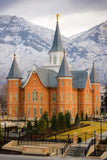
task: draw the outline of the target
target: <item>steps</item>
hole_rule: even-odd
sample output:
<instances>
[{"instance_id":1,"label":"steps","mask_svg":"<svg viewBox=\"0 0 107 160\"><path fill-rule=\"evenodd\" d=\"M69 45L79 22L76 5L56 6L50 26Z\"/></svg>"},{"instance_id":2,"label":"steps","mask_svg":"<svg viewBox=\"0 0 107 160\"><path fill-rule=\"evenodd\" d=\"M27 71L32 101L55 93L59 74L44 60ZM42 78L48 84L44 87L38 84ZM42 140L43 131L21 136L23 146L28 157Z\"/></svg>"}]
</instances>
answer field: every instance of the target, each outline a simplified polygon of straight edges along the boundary
<instances>
[{"instance_id":1,"label":"steps","mask_svg":"<svg viewBox=\"0 0 107 160\"><path fill-rule=\"evenodd\" d=\"M84 157L85 155L85 151L86 147L72 146L71 146L67 152L66 155L67 156L80 157Z\"/></svg>"}]
</instances>

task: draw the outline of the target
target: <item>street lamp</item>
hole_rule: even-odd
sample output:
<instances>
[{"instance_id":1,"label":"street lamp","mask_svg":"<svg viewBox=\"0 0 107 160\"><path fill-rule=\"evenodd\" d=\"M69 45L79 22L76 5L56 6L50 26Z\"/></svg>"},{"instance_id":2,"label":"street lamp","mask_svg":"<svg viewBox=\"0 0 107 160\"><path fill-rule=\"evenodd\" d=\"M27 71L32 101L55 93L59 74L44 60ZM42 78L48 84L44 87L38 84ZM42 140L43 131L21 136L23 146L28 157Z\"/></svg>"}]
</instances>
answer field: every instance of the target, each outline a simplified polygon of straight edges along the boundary
<instances>
[{"instance_id":1,"label":"street lamp","mask_svg":"<svg viewBox=\"0 0 107 160\"><path fill-rule=\"evenodd\" d=\"M6 123L4 123L5 134L4 138L4 142L6 142Z\"/></svg>"},{"instance_id":2,"label":"street lamp","mask_svg":"<svg viewBox=\"0 0 107 160\"><path fill-rule=\"evenodd\" d=\"M96 131L94 131L94 156L96 156L96 152L95 148L96 140L95 139Z\"/></svg>"},{"instance_id":3,"label":"street lamp","mask_svg":"<svg viewBox=\"0 0 107 160\"><path fill-rule=\"evenodd\" d=\"M102 143L102 121L100 121L100 135L101 145Z\"/></svg>"}]
</instances>

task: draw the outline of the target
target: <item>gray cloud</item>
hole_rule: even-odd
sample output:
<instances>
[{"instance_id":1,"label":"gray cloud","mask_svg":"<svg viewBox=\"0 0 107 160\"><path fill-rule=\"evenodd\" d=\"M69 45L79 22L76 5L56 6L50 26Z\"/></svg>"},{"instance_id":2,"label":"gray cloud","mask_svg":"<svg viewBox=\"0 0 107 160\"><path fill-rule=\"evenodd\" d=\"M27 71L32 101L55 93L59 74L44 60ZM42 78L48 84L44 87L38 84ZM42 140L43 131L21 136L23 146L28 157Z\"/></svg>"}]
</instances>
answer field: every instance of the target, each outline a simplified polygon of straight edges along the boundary
<instances>
[{"instance_id":1,"label":"gray cloud","mask_svg":"<svg viewBox=\"0 0 107 160\"><path fill-rule=\"evenodd\" d=\"M14 10L16 11L16 13L22 14L20 13L24 14L24 13L30 16L31 15L35 16L35 17L39 15L40 16L45 16L51 14L51 15L56 13L58 12L66 14L81 13L81 12L96 11L103 10L101 11L107 10L107 0L0 0L0 12L4 11L5 13L5 10L10 9L8 10L11 14L12 10Z\"/></svg>"},{"instance_id":2,"label":"gray cloud","mask_svg":"<svg viewBox=\"0 0 107 160\"><path fill-rule=\"evenodd\" d=\"M23 17L30 21L43 26L53 29L53 26L50 24L54 24L53 19L55 19L55 15L58 13L59 13L63 16L62 17L66 16L65 20L64 18L63 28L64 26L63 31L65 30L64 34L68 33L68 35L71 34L77 33L102 22L106 20L107 10L107 0L0 0L0 14L16 15L17 16ZM68 32L68 28L69 28L69 32ZM72 32L71 30L70 28L72 28ZM73 31L74 29L74 33Z\"/></svg>"}]
</instances>

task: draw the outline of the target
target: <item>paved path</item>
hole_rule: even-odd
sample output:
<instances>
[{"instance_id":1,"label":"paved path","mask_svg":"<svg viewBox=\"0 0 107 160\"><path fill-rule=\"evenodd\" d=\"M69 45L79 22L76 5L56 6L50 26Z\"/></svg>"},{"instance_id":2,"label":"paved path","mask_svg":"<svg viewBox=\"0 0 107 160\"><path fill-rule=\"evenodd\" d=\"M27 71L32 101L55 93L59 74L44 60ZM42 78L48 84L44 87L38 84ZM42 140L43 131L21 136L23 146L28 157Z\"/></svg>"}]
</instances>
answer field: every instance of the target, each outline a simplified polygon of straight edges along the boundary
<instances>
[{"instance_id":1,"label":"paved path","mask_svg":"<svg viewBox=\"0 0 107 160\"><path fill-rule=\"evenodd\" d=\"M94 158L94 159L86 158L80 157L82 158L76 157L65 157L63 158L59 156L48 157L46 156L34 156L20 155L12 155L0 154L0 160L101 160L99 159Z\"/></svg>"}]
</instances>

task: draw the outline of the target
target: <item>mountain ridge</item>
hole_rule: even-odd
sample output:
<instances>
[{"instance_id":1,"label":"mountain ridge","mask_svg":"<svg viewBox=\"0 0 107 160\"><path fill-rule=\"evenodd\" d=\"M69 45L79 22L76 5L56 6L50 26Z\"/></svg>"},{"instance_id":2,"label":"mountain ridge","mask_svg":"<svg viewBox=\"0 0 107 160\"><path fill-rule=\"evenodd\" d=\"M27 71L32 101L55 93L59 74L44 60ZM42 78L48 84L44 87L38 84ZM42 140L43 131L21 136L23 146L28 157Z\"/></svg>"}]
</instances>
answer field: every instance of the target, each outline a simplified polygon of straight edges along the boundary
<instances>
[{"instance_id":1,"label":"mountain ridge","mask_svg":"<svg viewBox=\"0 0 107 160\"><path fill-rule=\"evenodd\" d=\"M52 45L54 35L54 31L53 31L42 26L36 25L25 20L24 18L15 16L0 16L0 72L1 72L0 76L2 80L3 81L4 81L8 73L11 66L12 61L14 52L16 52L18 65L22 74L22 75L26 76L28 70L30 70L33 64L39 65L40 66L41 64L48 63L49 55L48 57L48 52L50 49ZM67 57L69 64L71 64L73 70L76 69L84 69L89 68L91 71L93 60L94 60L96 65L96 69L98 70L100 80L102 84L106 84L107 80L107 62L106 64L107 58L107 21L95 26L79 35L75 35L74 38L69 37L69 38L62 36L62 41L65 48L67 52Z\"/></svg>"}]
</instances>

